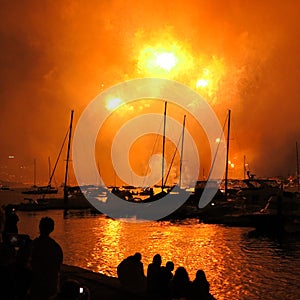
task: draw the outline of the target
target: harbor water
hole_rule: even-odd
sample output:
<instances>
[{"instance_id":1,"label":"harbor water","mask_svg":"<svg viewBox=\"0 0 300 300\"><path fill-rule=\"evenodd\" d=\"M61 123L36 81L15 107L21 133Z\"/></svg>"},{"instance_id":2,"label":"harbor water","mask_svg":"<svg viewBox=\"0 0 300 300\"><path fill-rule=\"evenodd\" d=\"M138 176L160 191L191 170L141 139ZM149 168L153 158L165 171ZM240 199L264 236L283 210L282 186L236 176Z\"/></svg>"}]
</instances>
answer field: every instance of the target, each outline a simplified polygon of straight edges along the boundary
<instances>
[{"instance_id":1,"label":"harbor water","mask_svg":"<svg viewBox=\"0 0 300 300\"><path fill-rule=\"evenodd\" d=\"M157 222L129 223L111 219L101 215L94 216L77 213L72 214L65 219L61 210L33 212L18 212L19 220L19 232L29 234L31 238L38 236L38 224L41 217L50 216L55 220L56 227L52 235L62 246L64 253L64 263L81 267L108 275L116 276L116 268L122 259L137 252L141 252L145 270L155 254L160 252L164 264L169 260L173 261L176 269L179 266L185 266L192 280L197 270L202 268L206 273L211 286L211 293L218 299L232 300L237 299L289 299L293 300L300 299L300 238L295 236L271 237L253 234L253 229L249 228L228 227L217 225L202 224L195 220L187 220L180 222Z\"/></svg>"}]
</instances>

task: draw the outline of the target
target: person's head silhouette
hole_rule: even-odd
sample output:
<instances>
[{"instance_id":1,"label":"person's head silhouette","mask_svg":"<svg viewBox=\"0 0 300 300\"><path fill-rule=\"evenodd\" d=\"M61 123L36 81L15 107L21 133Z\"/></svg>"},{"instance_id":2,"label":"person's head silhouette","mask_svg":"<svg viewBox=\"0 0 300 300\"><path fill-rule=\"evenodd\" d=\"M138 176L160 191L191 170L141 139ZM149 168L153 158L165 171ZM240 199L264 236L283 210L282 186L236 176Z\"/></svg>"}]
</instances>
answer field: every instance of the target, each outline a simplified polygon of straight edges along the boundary
<instances>
[{"instance_id":1,"label":"person's head silhouette","mask_svg":"<svg viewBox=\"0 0 300 300\"><path fill-rule=\"evenodd\" d=\"M159 254L155 254L153 258L153 264L160 266L162 262L161 255Z\"/></svg>"},{"instance_id":2,"label":"person's head silhouette","mask_svg":"<svg viewBox=\"0 0 300 300\"><path fill-rule=\"evenodd\" d=\"M174 263L172 261L168 261L166 264L166 269L170 271L173 271L174 269Z\"/></svg>"},{"instance_id":3,"label":"person's head silhouette","mask_svg":"<svg viewBox=\"0 0 300 300\"><path fill-rule=\"evenodd\" d=\"M199 269L196 273L196 277L195 279L196 281L205 283L208 282L206 276L205 272L203 270Z\"/></svg>"},{"instance_id":4,"label":"person's head silhouette","mask_svg":"<svg viewBox=\"0 0 300 300\"><path fill-rule=\"evenodd\" d=\"M141 253L138 252L134 254L133 257L135 260L140 261L141 261L142 257Z\"/></svg>"},{"instance_id":5,"label":"person's head silhouette","mask_svg":"<svg viewBox=\"0 0 300 300\"><path fill-rule=\"evenodd\" d=\"M43 217L40 221L39 225L40 233L41 235L48 236L54 229L54 222L52 218L48 217Z\"/></svg>"}]
</instances>

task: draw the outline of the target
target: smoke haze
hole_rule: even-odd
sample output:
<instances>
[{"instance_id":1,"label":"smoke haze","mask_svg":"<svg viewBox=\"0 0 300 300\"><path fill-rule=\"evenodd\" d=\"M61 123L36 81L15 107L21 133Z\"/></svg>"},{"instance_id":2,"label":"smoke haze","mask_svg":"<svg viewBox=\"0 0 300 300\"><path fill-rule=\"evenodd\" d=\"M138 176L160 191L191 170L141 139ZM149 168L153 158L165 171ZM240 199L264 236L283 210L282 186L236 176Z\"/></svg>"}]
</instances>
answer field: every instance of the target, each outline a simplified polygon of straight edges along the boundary
<instances>
[{"instance_id":1,"label":"smoke haze","mask_svg":"<svg viewBox=\"0 0 300 300\"><path fill-rule=\"evenodd\" d=\"M295 143L300 140L299 104L300 44L299 1L244 1L240 0L202 1L115 1L6 1L2 0L0 14L0 41L1 45L0 68L0 98L1 110L0 133L1 138L0 159L0 179L15 181L32 181L33 158L37 159L39 181L46 182L48 177L47 157L51 157L52 166L68 128L70 110L75 109L75 126L80 114L92 99L104 89L124 80L150 75L140 68L139 54L145 45L173 41L188 53L193 65L187 72L178 74L173 78L189 85L205 68L216 68L213 77L215 84L208 89L198 90L211 105L223 124L228 109L232 109L232 120L230 157L235 163L235 170L231 170L231 177L242 176L243 155L246 155L251 171L259 176L271 176L296 174ZM59 168L58 182L62 181L63 161ZM15 159L8 159L11 154Z\"/></svg>"}]
</instances>

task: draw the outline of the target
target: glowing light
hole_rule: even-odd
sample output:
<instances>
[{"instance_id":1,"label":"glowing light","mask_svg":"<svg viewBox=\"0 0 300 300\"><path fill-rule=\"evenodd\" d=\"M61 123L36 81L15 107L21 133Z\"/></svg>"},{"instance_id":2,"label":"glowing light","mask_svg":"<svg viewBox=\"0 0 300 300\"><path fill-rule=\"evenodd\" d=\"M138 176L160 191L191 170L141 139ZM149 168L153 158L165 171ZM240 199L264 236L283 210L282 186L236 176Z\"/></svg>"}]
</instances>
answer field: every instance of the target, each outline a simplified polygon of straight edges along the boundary
<instances>
[{"instance_id":1,"label":"glowing light","mask_svg":"<svg viewBox=\"0 0 300 300\"><path fill-rule=\"evenodd\" d=\"M141 49L137 55L137 66L139 74L145 76L154 76L168 78L175 78L178 76L182 76L182 74L190 74L189 70L193 67L193 59L190 54L185 48L185 46L180 44L174 39L170 37L165 39L165 37L161 37L157 39L160 40L162 39L169 41L161 43L154 40L152 45L147 44Z\"/></svg>"},{"instance_id":2,"label":"glowing light","mask_svg":"<svg viewBox=\"0 0 300 300\"><path fill-rule=\"evenodd\" d=\"M218 100L220 87L224 84L228 70L224 58L216 55L208 55L200 52L194 53L190 44L182 40L178 39L177 35L169 28L163 28L162 30L149 34L142 29L136 32L133 47L134 51L133 55L136 59L136 72L139 77L157 77L178 80L188 85L192 88L201 90L201 95L212 103L216 103Z\"/></svg>"},{"instance_id":3,"label":"glowing light","mask_svg":"<svg viewBox=\"0 0 300 300\"><path fill-rule=\"evenodd\" d=\"M142 50L140 55L139 64L139 69L143 70L152 75L160 75L164 74L165 75L171 72L177 65L179 61L175 51L169 51L161 47L152 48L154 47L149 47Z\"/></svg>"},{"instance_id":4,"label":"glowing light","mask_svg":"<svg viewBox=\"0 0 300 300\"><path fill-rule=\"evenodd\" d=\"M111 110L112 110L118 107L122 102L122 100L118 98L114 98L109 100L108 101L106 105L106 109Z\"/></svg>"},{"instance_id":5,"label":"glowing light","mask_svg":"<svg viewBox=\"0 0 300 300\"><path fill-rule=\"evenodd\" d=\"M201 89L201 95L206 98L208 98L211 102L215 103L217 100L217 96L221 83L227 72L227 69L223 58L215 56L210 57L206 57L204 59L198 63L203 66L203 69L199 68L198 71L197 79L191 84L198 89Z\"/></svg>"},{"instance_id":6,"label":"glowing light","mask_svg":"<svg viewBox=\"0 0 300 300\"><path fill-rule=\"evenodd\" d=\"M174 54L169 52L165 52L165 53L158 54L156 58L156 63L159 67L168 71L169 71L176 66L177 62L177 59Z\"/></svg>"},{"instance_id":7,"label":"glowing light","mask_svg":"<svg viewBox=\"0 0 300 300\"><path fill-rule=\"evenodd\" d=\"M199 79L196 84L196 86L197 88L202 87L202 88L208 86L209 82L208 80L204 79Z\"/></svg>"},{"instance_id":8,"label":"glowing light","mask_svg":"<svg viewBox=\"0 0 300 300\"><path fill-rule=\"evenodd\" d=\"M220 143L221 139L220 138L216 138L216 143Z\"/></svg>"},{"instance_id":9,"label":"glowing light","mask_svg":"<svg viewBox=\"0 0 300 300\"><path fill-rule=\"evenodd\" d=\"M231 168L234 168L235 164L234 166L234 163L232 163L230 164Z\"/></svg>"}]
</instances>

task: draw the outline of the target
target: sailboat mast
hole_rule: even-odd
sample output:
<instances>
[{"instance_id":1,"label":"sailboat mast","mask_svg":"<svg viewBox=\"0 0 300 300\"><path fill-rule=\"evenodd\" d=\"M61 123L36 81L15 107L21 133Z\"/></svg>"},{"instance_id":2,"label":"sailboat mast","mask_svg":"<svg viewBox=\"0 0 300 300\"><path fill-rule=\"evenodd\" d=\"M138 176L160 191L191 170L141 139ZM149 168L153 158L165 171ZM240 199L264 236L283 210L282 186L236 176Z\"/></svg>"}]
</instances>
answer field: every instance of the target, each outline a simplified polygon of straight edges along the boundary
<instances>
[{"instance_id":1,"label":"sailboat mast","mask_svg":"<svg viewBox=\"0 0 300 300\"><path fill-rule=\"evenodd\" d=\"M73 116L74 112L72 109L71 114L69 130L69 134L68 145L67 151L66 168L65 172L64 189L64 204L65 210L67 209L68 201L68 187L67 189L68 171L69 162L70 152L70 148L71 144L72 130Z\"/></svg>"},{"instance_id":2,"label":"sailboat mast","mask_svg":"<svg viewBox=\"0 0 300 300\"><path fill-rule=\"evenodd\" d=\"M67 137L69 133L69 128L65 136L61 147L57 158L51 174L49 178L48 186L50 186L52 181L52 179L54 175L58 162L64 147ZM50 163L50 157L49 159L49 165Z\"/></svg>"},{"instance_id":3,"label":"sailboat mast","mask_svg":"<svg viewBox=\"0 0 300 300\"><path fill-rule=\"evenodd\" d=\"M182 179L182 165L183 155L184 143L184 139L185 127L186 115L184 115L183 125L182 134L181 152L180 159L180 174L179 183L179 187L181 187Z\"/></svg>"},{"instance_id":4,"label":"sailboat mast","mask_svg":"<svg viewBox=\"0 0 300 300\"><path fill-rule=\"evenodd\" d=\"M299 183L300 185L299 180L299 161L298 148L298 144L296 141L296 155L297 171L297 189L298 193L300 189Z\"/></svg>"},{"instance_id":5,"label":"sailboat mast","mask_svg":"<svg viewBox=\"0 0 300 300\"><path fill-rule=\"evenodd\" d=\"M231 110L228 110L228 122L227 139L227 144L226 161L225 178L225 197L227 197L228 187L228 168L229 156L229 152L230 130L231 113Z\"/></svg>"},{"instance_id":6,"label":"sailboat mast","mask_svg":"<svg viewBox=\"0 0 300 300\"><path fill-rule=\"evenodd\" d=\"M51 167L50 156L48 156L48 174L50 180L51 174Z\"/></svg>"},{"instance_id":7,"label":"sailboat mast","mask_svg":"<svg viewBox=\"0 0 300 300\"><path fill-rule=\"evenodd\" d=\"M36 187L36 159L34 159L34 181L33 186Z\"/></svg>"},{"instance_id":8,"label":"sailboat mast","mask_svg":"<svg viewBox=\"0 0 300 300\"><path fill-rule=\"evenodd\" d=\"M244 179L246 179L246 157L244 154L244 161L243 168L243 172L244 176L243 174Z\"/></svg>"},{"instance_id":9,"label":"sailboat mast","mask_svg":"<svg viewBox=\"0 0 300 300\"><path fill-rule=\"evenodd\" d=\"M162 150L162 173L161 188L163 192L164 186L164 165L165 149L165 142L166 126L166 117L167 105L167 101L165 101L164 116L164 120L163 133Z\"/></svg>"}]
</instances>

